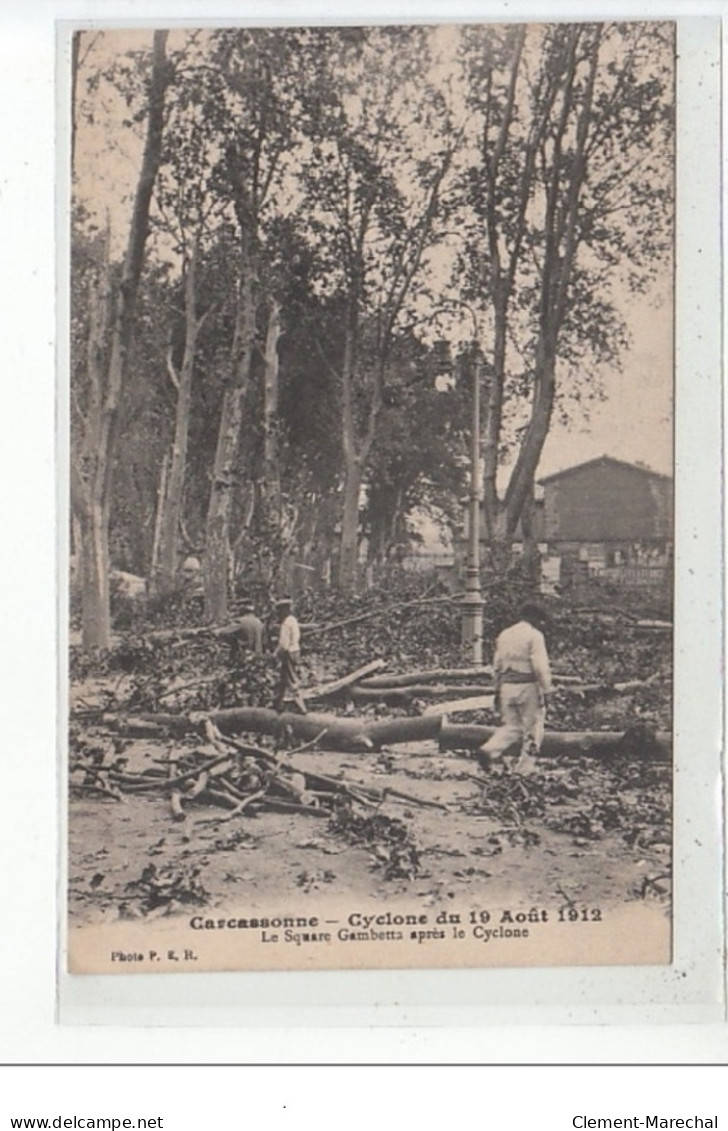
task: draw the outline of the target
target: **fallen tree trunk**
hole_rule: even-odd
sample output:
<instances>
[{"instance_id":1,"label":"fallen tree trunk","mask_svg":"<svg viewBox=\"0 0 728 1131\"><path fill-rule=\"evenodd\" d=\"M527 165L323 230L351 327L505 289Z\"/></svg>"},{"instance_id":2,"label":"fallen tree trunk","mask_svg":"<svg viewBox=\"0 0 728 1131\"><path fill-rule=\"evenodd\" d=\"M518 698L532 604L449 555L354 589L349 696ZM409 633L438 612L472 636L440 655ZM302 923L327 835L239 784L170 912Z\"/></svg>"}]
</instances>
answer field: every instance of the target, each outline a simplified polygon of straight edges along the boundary
<instances>
[{"instance_id":1,"label":"fallen tree trunk","mask_svg":"<svg viewBox=\"0 0 728 1131\"><path fill-rule=\"evenodd\" d=\"M239 622L231 622L221 626L204 625L176 628L150 630L144 633L144 640L162 642L170 640L183 640L205 635L220 637L231 635L240 630Z\"/></svg>"},{"instance_id":2,"label":"fallen tree trunk","mask_svg":"<svg viewBox=\"0 0 728 1131\"><path fill-rule=\"evenodd\" d=\"M361 680L372 672L379 670L386 665L384 659L379 659L370 662L351 673L327 684L314 688L302 690L301 695L304 700L322 699L336 694L342 690Z\"/></svg>"},{"instance_id":3,"label":"fallen tree trunk","mask_svg":"<svg viewBox=\"0 0 728 1131\"><path fill-rule=\"evenodd\" d=\"M476 667L448 669L429 669L397 675L382 674L371 678L362 679L359 683L360 689L384 689L407 688L420 684L436 683L440 681L474 680L480 678L490 679L493 675L493 670L491 665ZM580 685L583 677L566 675L555 672L552 677L555 684L569 684ZM457 684L451 690L463 693L463 697L470 692L471 685ZM483 689L479 688L478 693Z\"/></svg>"},{"instance_id":4,"label":"fallen tree trunk","mask_svg":"<svg viewBox=\"0 0 728 1131\"><path fill-rule=\"evenodd\" d=\"M442 710L428 709L428 713L446 713L450 710L461 710L460 703L467 700L489 698L490 702L481 705L491 707L495 690L493 686L472 685L464 684L442 685L425 683L408 685L384 684L377 683L376 689L367 681L351 688L348 696L355 702L364 703L381 702L393 705L409 704L413 699L438 699L444 696L457 696L457 706L442 704ZM560 692L570 694L595 693L623 693L649 686L649 681L632 681L627 684L587 684L572 682L562 683L556 676L553 681ZM478 709L475 703L468 703L466 709Z\"/></svg>"},{"instance_id":5,"label":"fallen tree trunk","mask_svg":"<svg viewBox=\"0 0 728 1131\"><path fill-rule=\"evenodd\" d=\"M360 686L367 689L382 688L403 688L418 684L435 683L442 681L465 679L474 679L492 676L492 666L484 666L452 669L442 668L421 670L397 675L389 675L385 674L362 680Z\"/></svg>"},{"instance_id":6,"label":"fallen tree trunk","mask_svg":"<svg viewBox=\"0 0 728 1131\"><path fill-rule=\"evenodd\" d=\"M546 732L540 753L546 757L587 755L599 757L604 756L631 756L658 761L670 761L672 757L672 735L668 732L650 732L640 727L635 727L625 732ZM452 724L443 718L439 739L440 750L465 749L478 749L494 734L495 728L468 724ZM514 752L518 749L519 742L513 744Z\"/></svg>"},{"instance_id":7,"label":"fallen tree trunk","mask_svg":"<svg viewBox=\"0 0 728 1131\"><path fill-rule=\"evenodd\" d=\"M668 679L671 677L661 670L643 680L633 680L614 684L612 689L616 692L622 694L644 689L653 686L664 679Z\"/></svg>"},{"instance_id":8,"label":"fallen tree trunk","mask_svg":"<svg viewBox=\"0 0 728 1131\"><path fill-rule=\"evenodd\" d=\"M416 698L429 699L435 699L459 694L461 698L472 696L493 695L493 687L463 685L448 686L424 684L416 684L408 687L384 687L375 689L370 687L352 687L348 695L353 701L362 703L383 702L392 705L407 704Z\"/></svg>"},{"instance_id":9,"label":"fallen tree trunk","mask_svg":"<svg viewBox=\"0 0 728 1131\"><path fill-rule=\"evenodd\" d=\"M380 749L384 745L439 738L441 716L401 718L377 721L318 714L277 713L266 708L244 707L212 712L208 715L143 714L132 717L104 715L104 724L123 732L147 736L167 733L176 737L198 732L207 719L223 733L237 734L247 732L278 735L287 730L293 737L306 741L317 739L320 747L326 749L359 751Z\"/></svg>"}]
</instances>

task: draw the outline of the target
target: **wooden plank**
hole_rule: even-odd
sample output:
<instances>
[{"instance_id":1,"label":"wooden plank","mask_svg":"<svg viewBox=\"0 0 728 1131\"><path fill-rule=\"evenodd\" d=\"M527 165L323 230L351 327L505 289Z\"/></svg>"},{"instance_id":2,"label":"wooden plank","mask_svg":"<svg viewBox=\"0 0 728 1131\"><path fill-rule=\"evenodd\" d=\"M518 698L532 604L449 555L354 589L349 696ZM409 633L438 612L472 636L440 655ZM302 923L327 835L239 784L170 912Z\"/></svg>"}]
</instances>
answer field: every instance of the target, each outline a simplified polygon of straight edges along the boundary
<instances>
[{"instance_id":1,"label":"wooden plank","mask_svg":"<svg viewBox=\"0 0 728 1131\"><path fill-rule=\"evenodd\" d=\"M495 703L495 694L490 694L482 695L444 702L431 705L424 710L423 715L427 717L458 712L462 713L487 709L494 709Z\"/></svg>"},{"instance_id":2,"label":"wooden plank","mask_svg":"<svg viewBox=\"0 0 728 1131\"><path fill-rule=\"evenodd\" d=\"M379 659L369 662L345 676L318 687L301 690L301 696L306 701L326 698L334 695L374 672L382 669L385 665L385 660Z\"/></svg>"}]
</instances>

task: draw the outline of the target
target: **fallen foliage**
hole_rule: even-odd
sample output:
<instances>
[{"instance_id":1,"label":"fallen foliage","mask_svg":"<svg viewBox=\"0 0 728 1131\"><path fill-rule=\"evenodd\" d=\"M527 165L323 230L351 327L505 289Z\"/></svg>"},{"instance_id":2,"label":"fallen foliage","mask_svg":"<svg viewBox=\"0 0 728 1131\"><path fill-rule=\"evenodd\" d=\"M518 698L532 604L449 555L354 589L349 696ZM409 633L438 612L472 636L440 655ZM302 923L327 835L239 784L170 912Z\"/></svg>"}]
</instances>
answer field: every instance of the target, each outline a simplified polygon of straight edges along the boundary
<instances>
[{"instance_id":1,"label":"fallen foliage","mask_svg":"<svg viewBox=\"0 0 728 1131\"><path fill-rule=\"evenodd\" d=\"M384 880L411 879L417 876L420 868L420 851L408 826L402 821L379 812L364 817L356 813L349 802L343 802L337 806L329 825L330 830L337 835L344 837L350 844L364 846L373 857L373 868L381 868Z\"/></svg>"}]
</instances>

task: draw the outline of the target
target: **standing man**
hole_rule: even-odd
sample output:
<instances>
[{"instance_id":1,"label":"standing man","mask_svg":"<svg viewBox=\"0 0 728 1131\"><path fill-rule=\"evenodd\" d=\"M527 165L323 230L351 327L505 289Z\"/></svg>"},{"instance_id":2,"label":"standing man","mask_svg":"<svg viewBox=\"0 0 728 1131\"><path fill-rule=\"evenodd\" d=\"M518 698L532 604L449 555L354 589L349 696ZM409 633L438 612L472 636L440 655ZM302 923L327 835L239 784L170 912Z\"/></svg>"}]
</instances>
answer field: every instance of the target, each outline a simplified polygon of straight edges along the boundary
<instances>
[{"instance_id":1,"label":"standing man","mask_svg":"<svg viewBox=\"0 0 728 1131\"><path fill-rule=\"evenodd\" d=\"M264 629L263 623L255 613L253 601L245 596L241 601L240 608L242 614L236 627L233 639L233 648L235 659L240 660L244 652L251 652L257 655L262 654Z\"/></svg>"},{"instance_id":2,"label":"standing man","mask_svg":"<svg viewBox=\"0 0 728 1131\"><path fill-rule=\"evenodd\" d=\"M306 707L300 692L298 676L298 666L300 655L300 626L292 611L292 603L290 598L286 597L276 601L276 610L280 625L278 646L275 653L279 660L280 666L279 680L275 700L275 709L281 713L286 698L292 698L301 713L306 714Z\"/></svg>"},{"instance_id":3,"label":"standing man","mask_svg":"<svg viewBox=\"0 0 728 1131\"><path fill-rule=\"evenodd\" d=\"M520 741L520 756L515 767L515 772L526 775L533 772L544 735L545 719L545 698L552 690L550 667L543 631L548 615L540 605L528 603L521 608L518 621L503 631L497 638L493 667L496 692L499 699L503 724L480 749L478 759L483 769L489 769L493 759L502 757L508 748Z\"/></svg>"}]
</instances>

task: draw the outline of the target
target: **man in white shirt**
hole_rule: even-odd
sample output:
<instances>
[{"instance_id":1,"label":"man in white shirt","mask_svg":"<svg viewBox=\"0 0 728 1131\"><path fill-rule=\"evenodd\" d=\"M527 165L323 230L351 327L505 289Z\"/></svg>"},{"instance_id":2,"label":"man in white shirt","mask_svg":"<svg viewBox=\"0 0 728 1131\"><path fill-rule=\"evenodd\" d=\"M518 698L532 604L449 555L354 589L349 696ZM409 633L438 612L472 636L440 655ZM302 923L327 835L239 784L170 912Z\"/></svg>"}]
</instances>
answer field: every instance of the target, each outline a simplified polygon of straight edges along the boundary
<instances>
[{"instance_id":1,"label":"man in white shirt","mask_svg":"<svg viewBox=\"0 0 728 1131\"><path fill-rule=\"evenodd\" d=\"M515 767L516 772L527 775L535 769L537 756L543 740L545 721L545 698L552 690L550 667L543 632L547 617L544 609L539 605L528 603L521 609L519 620L501 633L497 639L493 666L496 691L499 699L503 724L479 750L479 760L482 768L489 768L493 759L500 758L513 745L520 742L520 756Z\"/></svg>"},{"instance_id":2,"label":"man in white shirt","mask_svg":"<svg viewBox=\"0 0 728 1131\"><path fill-rule=\"evenodd\" d=\"M292 611L292 601L286 597L275 602L280 624L278 645L275 653L280 663L279 680L275 700L275 709L281 712L286 698L292 698L301 713L306 714L306 707L300 692L298 676L298 663L300 656L300 626Z\"/></svg>"}]
</instances>

